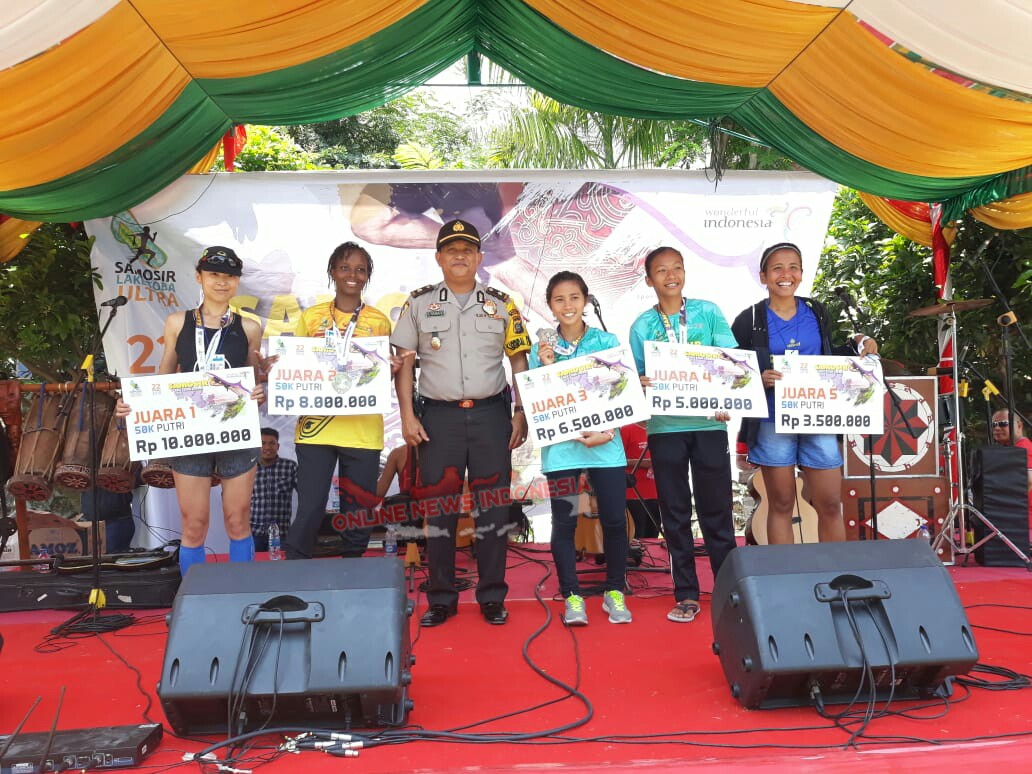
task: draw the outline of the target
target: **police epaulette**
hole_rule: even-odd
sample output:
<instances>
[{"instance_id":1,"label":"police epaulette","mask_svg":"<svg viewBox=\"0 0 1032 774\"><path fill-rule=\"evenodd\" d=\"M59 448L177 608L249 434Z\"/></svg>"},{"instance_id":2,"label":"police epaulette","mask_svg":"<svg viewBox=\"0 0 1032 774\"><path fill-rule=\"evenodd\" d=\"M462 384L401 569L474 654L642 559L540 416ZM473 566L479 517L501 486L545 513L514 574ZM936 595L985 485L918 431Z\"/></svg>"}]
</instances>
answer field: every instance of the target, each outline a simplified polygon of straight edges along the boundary
<instances>
[{"instance_id":1,"label":"police epaulette","mask_svg":"<svg viewBox=\"0 0 1032 774\"><path fill-rule=\"evenodd\" d=\"M492 287L488 286L485 289L487 293L497 298L504 303L508 302L510 297L504 292Z\"/></svg>"},{"instance_id":2,"label":"police epaulette","mask_svg":"<svg viewBox=\"0 0 1032 774\"><path fill-rule=\"evenodd\" d=\"M411 292L410 295L412 298L416 298L432 290L436 286L432 285L427 285L417 289Z\"/></svg>"}]
</instances>

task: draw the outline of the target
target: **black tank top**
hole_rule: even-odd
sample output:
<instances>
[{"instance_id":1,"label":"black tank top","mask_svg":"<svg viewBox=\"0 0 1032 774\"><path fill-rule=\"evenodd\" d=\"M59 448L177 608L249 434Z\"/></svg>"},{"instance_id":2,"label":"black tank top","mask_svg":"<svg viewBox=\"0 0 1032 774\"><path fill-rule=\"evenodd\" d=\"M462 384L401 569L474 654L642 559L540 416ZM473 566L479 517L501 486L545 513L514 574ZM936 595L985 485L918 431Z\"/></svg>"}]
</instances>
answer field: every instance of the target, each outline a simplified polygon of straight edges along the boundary
<instances>
[{"instance_id":1,"label":"black tank top","mask_svg":"<svg viewBox=\"0 0 1032 774\"><path fill-rule=\"evenodd\" d=\"M240 315L234 313L232 321L223 330L217 353L225 356L228 367L242 367L248 364L249 346ZM177 338L175 349L177 354L179 371L186 372L194 370L197 362L195 335L196 324L194 310L186 310L184 317L184 324ZM218 329L204 327L205 348L209 344Z\"/></svg>"}]
</instances>

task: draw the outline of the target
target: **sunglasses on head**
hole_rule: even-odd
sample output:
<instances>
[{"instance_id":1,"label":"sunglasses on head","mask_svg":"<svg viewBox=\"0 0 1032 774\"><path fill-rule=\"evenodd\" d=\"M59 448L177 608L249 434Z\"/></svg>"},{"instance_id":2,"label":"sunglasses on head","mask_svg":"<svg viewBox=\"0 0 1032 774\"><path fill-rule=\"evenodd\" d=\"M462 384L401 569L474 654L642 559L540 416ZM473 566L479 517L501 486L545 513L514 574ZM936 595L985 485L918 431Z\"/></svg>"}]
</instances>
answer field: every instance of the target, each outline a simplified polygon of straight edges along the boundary
<instances>
[{"instance_id":1,"label":"sunglasses on head","mask_svg":"<svg viewBox=\"0 0 1032 774\"><path fill-rule=\"evenodd\" d=\"M993 428L1005 428L1010 426L1010 420L996 420L991 423Z\"/></svg>"},{"instance_id":2,"label":"sunglasses on head","mask_svg":"<svg viewBox=\"0 0 1032 774\"><path fill-rule=\"evenodd\" d=\"M214 267L217 266L224 266L234 268L242 268L242 261L237 257L220 252L204 255L201 262L206 266Z\"/></svg>"}]
</instances>

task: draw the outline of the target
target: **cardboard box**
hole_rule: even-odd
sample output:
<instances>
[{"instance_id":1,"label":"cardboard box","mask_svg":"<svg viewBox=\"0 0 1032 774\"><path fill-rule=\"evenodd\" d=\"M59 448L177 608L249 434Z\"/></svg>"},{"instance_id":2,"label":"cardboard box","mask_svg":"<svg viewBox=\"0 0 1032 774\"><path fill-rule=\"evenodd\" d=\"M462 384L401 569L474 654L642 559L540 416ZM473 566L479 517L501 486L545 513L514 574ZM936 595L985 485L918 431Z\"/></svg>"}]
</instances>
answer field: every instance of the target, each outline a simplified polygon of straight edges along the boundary
<instances>
[{"instance_id":1,"label":"cardboard box","mask_svg":"<svg viewBox=\"0 0 1032 774\"><path fill-rule=\"evenodd\" d=\"M64 518L53 514L29 510L28 514L30 557L38 556L41 547L45 547L50 557L60 554L67 557L90 556L92 551L91 537L92 525L90 521ZM2 557L3 561L19 559L19 546L17 533L9 539ZM105 548L105 526L103 520L100 524L100 550L103 555Z\"/></svg>"}]
</instances>

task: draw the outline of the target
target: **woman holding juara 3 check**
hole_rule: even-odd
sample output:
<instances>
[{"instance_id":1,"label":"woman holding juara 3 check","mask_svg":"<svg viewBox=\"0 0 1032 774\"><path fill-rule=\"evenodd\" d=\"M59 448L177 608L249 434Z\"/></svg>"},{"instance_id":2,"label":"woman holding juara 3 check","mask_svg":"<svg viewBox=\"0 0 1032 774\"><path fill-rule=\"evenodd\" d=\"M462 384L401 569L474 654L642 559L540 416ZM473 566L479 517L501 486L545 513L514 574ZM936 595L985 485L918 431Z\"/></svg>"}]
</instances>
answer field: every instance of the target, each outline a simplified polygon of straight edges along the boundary
<instances>
[{"instance_id":1,"label":"woman holding juara 3 check","mask_svg":"<svg viewBox=\"0 0 1032 774\"><path fill-rule=\"evenodd\" d=\"M551 549L565 606L563 620L568 625L587 625L588 618L576 570L575 535L578 517L575 507L579 500L579 480L582 472L586 473L596 496L603 537L606 572L602 608L611 623L630 623L632 618L624 599L625 570L628 552L625 511L626 491L626 460L618 429L582 432L580 437L542 448L542 470L548 480L552 514ZM546 301L559 323L555 332L544 330L528 356L531 369L619 346L617 336L590 326L582 318L589 295L586 283L579 274L563 271L550 278L546 291Z\"/></svg>"}]
</instances>

